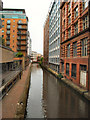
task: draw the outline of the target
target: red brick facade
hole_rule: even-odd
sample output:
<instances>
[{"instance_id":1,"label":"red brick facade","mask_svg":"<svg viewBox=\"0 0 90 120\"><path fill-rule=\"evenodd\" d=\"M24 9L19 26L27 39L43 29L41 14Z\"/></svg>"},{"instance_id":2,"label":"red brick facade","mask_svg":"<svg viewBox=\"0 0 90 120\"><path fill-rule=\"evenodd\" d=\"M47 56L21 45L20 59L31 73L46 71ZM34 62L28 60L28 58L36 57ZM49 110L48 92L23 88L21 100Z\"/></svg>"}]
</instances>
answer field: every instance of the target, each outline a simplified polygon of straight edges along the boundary
<instances>
[{"instance_id":1,"label":"red brick facade","mask_svg":"<svg viewBox=\"0 0 90 120\"><path fill-rule=\"evenodd\" d=\"M49 55L49 16L48 16L45 23L44 28L44 44L43 42L44 48L43 52L44 58L44 64L47 65L48 65Z\"/></svg>"},{"instance_id":2,"label":"red brick facade","mask_svg":"<svg viewBox=\"0 0 90 120\"><path fill-rule=\"evenodd\" d=\"M60 55L60 72L68 79L72 81L76 84L85 88L86 89L90 90L90 76L89 78L90 70L89 72L90 66L90 62L89 64L90 58L90 39L89 16L89 7L88 5L85 9L83 6L85 5L81 2L79 2L73 3L75 2L68 3L70 2L64 2L66 3L62 3L60 8L61 16L61 32L60 34L61 38ZM85 78L85 79L82 78L86 77Z\"/></svg>"}]
</instances>

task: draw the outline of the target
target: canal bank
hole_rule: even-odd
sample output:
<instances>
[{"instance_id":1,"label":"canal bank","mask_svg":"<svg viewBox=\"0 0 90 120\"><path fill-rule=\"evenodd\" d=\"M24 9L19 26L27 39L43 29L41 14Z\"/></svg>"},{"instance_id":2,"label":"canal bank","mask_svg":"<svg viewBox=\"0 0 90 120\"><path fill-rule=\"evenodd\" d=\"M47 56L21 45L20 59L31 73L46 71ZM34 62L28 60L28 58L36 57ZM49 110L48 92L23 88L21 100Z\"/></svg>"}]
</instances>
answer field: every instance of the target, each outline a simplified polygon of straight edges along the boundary
<instances>
[{"instance_id":1,"label":"canal bank","mask_svg":"<svg viewBox=\"0 0 90 120\"><path fill-rule=\"evenodd\" d=\"M19 79L9 92L5 95L7 96L3 96L5 97L0 101L2 105L2 118L24 118L26 106L27 103L28 91L30 84L30 76L31 68L31 64L29 64L25 70L24 70L22 74L21 79Z\"/></svg>"},{"instance_id":2,"label":"canal bank","mask_svg":"<svg viewBox=\"0 0 90 120\"><path fill-rule=\"evenodd\" d=\"M90 102L90 92L87 91L89 90L86 90L78 86L71 81L70 81L65 78L59 78L59 77L58 73L57 73L48 67L43 65L39 65L44 69L45 69L52 74L61 81L63 82L68 86L75 91L80 95L86 99Z\"/></svg>"}]
</instances>

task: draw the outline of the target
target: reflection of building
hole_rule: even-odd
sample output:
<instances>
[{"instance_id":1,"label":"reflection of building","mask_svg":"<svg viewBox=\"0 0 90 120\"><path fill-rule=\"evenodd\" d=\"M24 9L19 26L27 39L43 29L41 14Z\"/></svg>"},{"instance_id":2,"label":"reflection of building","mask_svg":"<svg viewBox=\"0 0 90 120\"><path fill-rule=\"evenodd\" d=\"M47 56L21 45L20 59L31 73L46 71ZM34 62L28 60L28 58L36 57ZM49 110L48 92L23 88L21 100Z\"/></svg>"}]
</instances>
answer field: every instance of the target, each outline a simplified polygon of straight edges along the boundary
<instances>
[{"instance_id":1,"label":"reflection of building","mask_svg":"<svg viewBox=\"0 0 90 120\"><path fill-rule=\"evenodd\" d=\"M48 62L49 52L49 16L48 14L46 21L45 20L44 31L44 39L43 44L44 48L43 53L44 57L44 61L43 61L45 65L48 65L49 60Z\"/></svg>"},{"instance_id":2,"label":"reflection of building","mask_svg":"<svg viewBox=\"0 0 90 120\"><path fill-rule=\"evenodd\" d=\"M22 52L24 55L25 57L27 54L27 36L28 22L28 18L26 16L25 10L23 9L3 9L2 13L1 11L0 14L1 16L2 14L2 37L5 41L5 45L9 47L15 52Z\"/></svg>"},{"instance_id":3,"label":"reflection of building","mask_svg":"<svg viewBox=\"0 0 90 120\"><path fill-rule=\"evenodd\" d=\"M59 63L60 59L59 61L60 57L60 0L53 0L53 1L50 7L49 14L49 62L50 68L59 73Z\"/></svg>"},{"instance_id":4,"label":"reflection of building","mask_svg":"<svg viewBox=\"0 0 90 120\"><path fill-rule=\"evenodd\" d=\"M32 41L31 40L29 30L28 32L28 48L27 52L28 56L31 56L31 50L32 52L31 48L32 50L31 44L32 46Z\"/></svg>"},{"instance_id":5,"label":"reflection of building","mask_svg":"<svg viewBox=\"0 0 90 120\"><path fill-rule=\"evenodd\" d=\"M62 15L61 24L61 54L60 67L60 72L62 72L66 78L71 80L78 85L80 85L90 90L90 69L88 64L90 64L89 62L90 60L90 22L89 18L90 16L90 5L88 8L88 0L84 1L86 2L64 2L62 3L60 9L61 7L61 17Z\"/></svg>"}]
</instances>

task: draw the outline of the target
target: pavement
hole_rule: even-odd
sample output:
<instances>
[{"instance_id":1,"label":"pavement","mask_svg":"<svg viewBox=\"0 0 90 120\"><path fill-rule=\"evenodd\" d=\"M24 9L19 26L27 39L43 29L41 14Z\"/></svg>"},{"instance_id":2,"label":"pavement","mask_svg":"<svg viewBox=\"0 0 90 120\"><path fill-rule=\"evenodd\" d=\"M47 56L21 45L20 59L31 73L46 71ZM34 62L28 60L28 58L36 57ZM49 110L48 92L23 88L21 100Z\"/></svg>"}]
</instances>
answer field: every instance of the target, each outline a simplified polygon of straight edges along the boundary
<instances>
[{"instance_id":1,"label":"pavement","mask_svg":"<svg viewBox=\"0 0 90 120\"><path fill-rule=\"evenodd\" d=\"M26 84L27 77L29 73L31 64L28 65L30 66L27 66L26 70L24 70L22 75L21 78L22 79L19 79L16 83L10 90L6 95L0 102L0 105L2 105L2 118L15 118L17 106L18 104L19 99L20 101L21 96L23 93L25 86L25 82Z\"/></svg>"}]
</instances>

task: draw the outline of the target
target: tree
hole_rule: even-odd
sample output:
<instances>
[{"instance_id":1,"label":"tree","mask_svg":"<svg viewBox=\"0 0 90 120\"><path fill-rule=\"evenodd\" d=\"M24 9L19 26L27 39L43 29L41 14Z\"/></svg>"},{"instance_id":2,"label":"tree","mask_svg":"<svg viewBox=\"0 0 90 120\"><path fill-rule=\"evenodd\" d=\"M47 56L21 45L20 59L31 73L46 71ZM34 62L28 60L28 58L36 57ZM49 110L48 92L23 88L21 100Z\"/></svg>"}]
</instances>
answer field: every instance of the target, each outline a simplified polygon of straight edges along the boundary
<instances>
[{"instance_id":1,"label":"tree","mask_svg":"<svg viewBox=\"0 0 90 120\"><path fill-rule=\"evenodd\" d=\"M23 57L23 53L19 52L16 54L16 57Z\"/></svg>"}]
</instances>

